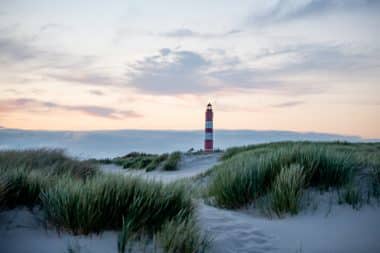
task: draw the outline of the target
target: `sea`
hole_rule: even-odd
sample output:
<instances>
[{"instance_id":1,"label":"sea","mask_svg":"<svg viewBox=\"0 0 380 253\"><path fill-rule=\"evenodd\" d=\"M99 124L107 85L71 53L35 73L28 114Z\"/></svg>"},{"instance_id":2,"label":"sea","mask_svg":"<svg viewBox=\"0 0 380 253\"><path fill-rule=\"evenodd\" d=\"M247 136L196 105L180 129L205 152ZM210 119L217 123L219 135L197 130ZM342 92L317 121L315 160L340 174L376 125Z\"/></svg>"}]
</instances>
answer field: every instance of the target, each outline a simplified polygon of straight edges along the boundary
<instances>
[{"instance_id":1,"label":"sea","mask_svg":"<svg viewBox=\"0 0 380 253\"><path fill-rule=\"evenodd\" d=\"M204 134L203 130L184 131L168 130L117 130L95 131L41 131L0 128L0 150L26 149L45 148L55 148L64 149L67 154L81 159L96 158L109 158L124 155L132 151L150 153L163 153L175 151L181 151L185 152L191 149L198 150L203 148ZM335 134L308 132L245 130L222 130L214 129L214 147L220 149L224 149L235 146L284 141L339 141L358 142L377 141L362 138L358 136L348 136Z\"/></svg>"}]
</instances>

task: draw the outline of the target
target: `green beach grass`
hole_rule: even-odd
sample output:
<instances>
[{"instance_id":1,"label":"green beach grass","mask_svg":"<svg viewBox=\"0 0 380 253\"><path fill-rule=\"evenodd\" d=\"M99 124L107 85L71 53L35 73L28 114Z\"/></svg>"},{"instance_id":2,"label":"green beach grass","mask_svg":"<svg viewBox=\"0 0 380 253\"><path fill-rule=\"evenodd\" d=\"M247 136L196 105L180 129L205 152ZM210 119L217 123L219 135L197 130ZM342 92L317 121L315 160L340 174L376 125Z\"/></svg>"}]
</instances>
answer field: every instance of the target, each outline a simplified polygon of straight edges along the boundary
<instances>
[{"instance_id":1,"label":"green beach grass","mask_svg":"<svg viewBox=\"0 0 380 253\"><path fill-rule=\"evenodd\" d=\"M377 188L379 164L374 158L380 155L380 145L375 143L356 144L336 142L327 143L309 142L284 142L276 143L253 145L228 149L221 158L222 163L216 166L206 174L212 177L208 188L209 198L218 206L228 208L237 208L254 203L261 197L268 197L272 211L279 216L287 212L295 215L299 210L299 206L302 190L311 187L316 187L323 191L332 188L342 188L354 183L354 179L363 168L370 168L373 175L371 179L375 193ZM346 203L352 204L354 197L351 191L350 197L344 198ZM293 169L296 165L301 169L297 170Z\"/></svg>"}]
</instances>

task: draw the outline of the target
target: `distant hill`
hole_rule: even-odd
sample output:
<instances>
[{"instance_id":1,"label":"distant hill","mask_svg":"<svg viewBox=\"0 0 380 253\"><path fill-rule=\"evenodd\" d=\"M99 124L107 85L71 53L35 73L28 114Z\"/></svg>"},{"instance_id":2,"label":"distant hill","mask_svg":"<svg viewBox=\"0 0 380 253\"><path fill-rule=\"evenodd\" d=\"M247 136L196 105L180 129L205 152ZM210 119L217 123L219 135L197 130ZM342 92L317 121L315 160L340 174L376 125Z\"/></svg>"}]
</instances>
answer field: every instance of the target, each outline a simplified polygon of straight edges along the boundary
<instances>
[{"instance_id":1,"label":"distant hill","mask_svg":"<svg viewBox=\"0 0 380 253\"><path fill-rule=\"evenodd\" d=\"M186 151L191 148L198 149L202 148L204 135L202 130L190 131L128 130L98 131L34 131L0 128L0 149L19 149L45 147L64 148L69 154L84 158L92 157L99 158L112 157L134 151L157 153L169 152L176 150ZM215 130L215 147L224 149L228 147L259 143L292 140L331 141L339 140L343 141L358 142L377 141L365 139L355 136L349 136L321 133L305 133L286 131L266 131L244 130Z\"/></svg>"}]
</instances>

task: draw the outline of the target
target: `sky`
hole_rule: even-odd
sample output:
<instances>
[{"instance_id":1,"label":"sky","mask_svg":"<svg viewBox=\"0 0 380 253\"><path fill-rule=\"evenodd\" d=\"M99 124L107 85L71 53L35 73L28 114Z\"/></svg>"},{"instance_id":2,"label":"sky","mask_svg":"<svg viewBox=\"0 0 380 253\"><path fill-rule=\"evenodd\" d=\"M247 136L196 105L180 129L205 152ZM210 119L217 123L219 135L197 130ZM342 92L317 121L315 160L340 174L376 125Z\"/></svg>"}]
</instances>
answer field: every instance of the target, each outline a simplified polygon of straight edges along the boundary
<instances>
[{"instance_id":1,"label":"sky","mask_svg":"<svg viewBox=\"0 0 380 253\"><path fill-rule=\"evenodd\" d=\"M143 129L203 129L206 104L212 102L215 114L214 125L215 129L237 129L310 131L362 136L368 138L380 138L380 0L284 0L226 1L222 0L198 1L158 1L32 0L0 0L0 126L6 128L57 130Z\"/></svg>"}]
</instances>

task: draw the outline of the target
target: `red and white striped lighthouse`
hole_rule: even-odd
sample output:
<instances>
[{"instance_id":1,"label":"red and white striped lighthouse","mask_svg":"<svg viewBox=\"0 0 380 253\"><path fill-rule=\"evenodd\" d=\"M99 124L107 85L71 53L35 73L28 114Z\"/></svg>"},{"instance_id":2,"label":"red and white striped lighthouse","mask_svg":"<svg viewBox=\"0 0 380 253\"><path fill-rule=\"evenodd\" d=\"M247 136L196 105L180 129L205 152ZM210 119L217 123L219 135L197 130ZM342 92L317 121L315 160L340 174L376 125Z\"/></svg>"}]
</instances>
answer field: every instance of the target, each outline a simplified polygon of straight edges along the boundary
<instances>
[{"instance_id":1,"label":"red and white striped lighthouse","mask_svg":"<svg viewBox=\"0 0 380 253\"><path fill-rule=\"evenodd\" d=\"M205 152L213 152L213 115L212 106L210 102L207 106L205 117L205 135L204 148Z\"/></svg>"}]
</instances>

